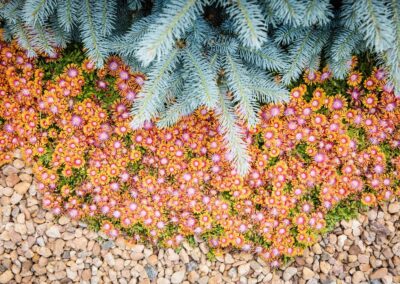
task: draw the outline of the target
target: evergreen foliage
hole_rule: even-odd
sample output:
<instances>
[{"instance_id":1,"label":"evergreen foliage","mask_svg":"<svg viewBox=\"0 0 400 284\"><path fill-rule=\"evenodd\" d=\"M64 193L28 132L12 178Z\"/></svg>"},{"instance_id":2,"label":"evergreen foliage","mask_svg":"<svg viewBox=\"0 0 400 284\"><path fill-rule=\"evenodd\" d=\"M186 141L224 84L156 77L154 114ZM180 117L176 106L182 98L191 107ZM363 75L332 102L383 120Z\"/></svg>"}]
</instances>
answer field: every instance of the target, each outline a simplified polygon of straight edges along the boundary
<instances>
[{"instance_id":1,"label":"evergreen foliage","mask_svg":"<svg viewBox=\"0 0 400 284\"><path fill-rule=\"evenodd\" d=\"M258 120L259 103L287 100L287 90L273 79L274 75L280 75L284 86L299 78L304 69L317 70L322 63L327 63L337 78L344 78L349 69L349 61L353 54L368 51L375 53L386 68L396 93L400 95L400 0L347 0L339 1L317 0L151 0L8 0L0 4L0 15L6 35L10 38L15 37L20 45L27 50L29 56L35 56L38 52L54 55L57 47L64 47L69 41L79 41L83 43L88 56L100 67L110 54L120 55L131 67L146 72L149 78L134 104L132 127L139 128L149 119L160 117L159 126L167 126L201 106L214 110L221 115L222 127L234 161L244 162L246 143L240 139L241 125L254 126ZM248 162L239 166L241 174L248 172Z\"/></svg>"}]
</instances>

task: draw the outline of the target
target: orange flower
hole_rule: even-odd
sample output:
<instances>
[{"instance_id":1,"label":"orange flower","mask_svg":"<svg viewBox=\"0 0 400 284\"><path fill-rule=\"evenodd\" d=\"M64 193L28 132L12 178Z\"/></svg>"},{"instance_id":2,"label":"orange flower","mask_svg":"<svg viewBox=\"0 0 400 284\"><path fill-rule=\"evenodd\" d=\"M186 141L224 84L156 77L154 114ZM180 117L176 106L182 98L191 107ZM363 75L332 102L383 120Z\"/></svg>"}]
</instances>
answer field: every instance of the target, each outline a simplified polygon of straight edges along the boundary
<instances>
[{"instance_id":1,"label":"orange flower","mask_svg":"<svg viewBox=\"0 0 400 284\"><path fill-rule=\"evenodd\" d=\"M362 76L360 72L358 71L354 71L350 73L347 80L347 84L350 86L354 87L358 86L361 82L362 80Z\"/></svg>"},{"instance_id":2,"label":"orange flower","mask_svg":"<svg viewBox=\"0 0 400 284\"><path fill-rule=\"evenodd\" d=\"M361 197L361 200L362 204L363 204L367 206L374 206L376 203L376 198L374 194L370 193L363 193Z\"/></svg>"}]
</instances>

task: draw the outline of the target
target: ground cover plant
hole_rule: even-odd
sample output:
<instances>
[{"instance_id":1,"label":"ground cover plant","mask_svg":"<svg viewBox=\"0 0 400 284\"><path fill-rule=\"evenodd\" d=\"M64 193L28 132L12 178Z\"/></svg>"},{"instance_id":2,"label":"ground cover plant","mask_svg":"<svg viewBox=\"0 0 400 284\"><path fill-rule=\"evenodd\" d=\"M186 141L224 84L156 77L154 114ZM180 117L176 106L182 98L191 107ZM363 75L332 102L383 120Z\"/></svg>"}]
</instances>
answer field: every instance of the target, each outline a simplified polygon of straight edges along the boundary
<instances>
[{"instance_id":1,"label":"ground cover plant","mask_svg":"<svg viewBox=\"0 0 400 284\"><path fill-rule=\"evenodd\" d=\"M2 0L0 4L0 26L4 27L5 37L9 40L15 38L31 57L43 52L51 56L57 56L57 48L63 47L72 42L83 44L87 55L100 68L111 54L121 56L126 64L147 74L147 82L132 105L131 127L135 129L142 128L146 122L156 117L161 117L157 124L162 127L169 126L201 107L216 111L221 104L225 109L218 118L231 153L230 158L237 171L243 175L249 173L251 155L243 140L246 138L239 124L255 127L260 121L259 113L260 105L269 102L286 101L289 93L287 87L307 70L312 73L327 64L334 77L343 79L349 72L348 62L354 54L368 51L377 55L397 93L400 94L400 0L394 0L234 0L64 0ZM276 74L282 75L279 83L273 79ZM231 95L226 98L224 89L229 89Z\"/></svg>"},{"instance_id":2,"label":"ground cover plant","mask_svg":"<svg viewBox=\"0 0 400 284\"><path fill-rule=\"evenodd\" d=\"M99 69L76 48L60 51L58 60L44 57L33 60L17 44L0 41L0 73L5 74L0 80L0 164L10 163L14 149L21 149L23 158L32 165L38 184L38 189L43 195L43 205L56 215L65 214L74 219L84 220L113 238L121 235L134 242L147 242L177 248L185 239L204 238L213 250L232 249L256 252L272 265L278 265L285 258L301 254L305 247L313 244L319 235L332 227L335 222L352 214L362 205L375 205L378 201L391 199L399 194L400 158L400 100L394 96L392 85L387 83L385 69L373 66L367 55L359 62L354 56L349 63L351 71L346 80L335 80L329 71L306 72L301 80L291 87L289 102L266 105L260 109L260 123L243 133L251 156L251 171L246 177L240 176L232 166L219 118L231 110L224 107L214 112L201 107L194 114L184 117L174 126L162 129L156 127L157 119L146 123L143 129L133 130L129 127L130 119L129 105L136 100L145 79L143 74L131 71L118 57L110 57L103 68Z\"/></svg>"}]
</instances>

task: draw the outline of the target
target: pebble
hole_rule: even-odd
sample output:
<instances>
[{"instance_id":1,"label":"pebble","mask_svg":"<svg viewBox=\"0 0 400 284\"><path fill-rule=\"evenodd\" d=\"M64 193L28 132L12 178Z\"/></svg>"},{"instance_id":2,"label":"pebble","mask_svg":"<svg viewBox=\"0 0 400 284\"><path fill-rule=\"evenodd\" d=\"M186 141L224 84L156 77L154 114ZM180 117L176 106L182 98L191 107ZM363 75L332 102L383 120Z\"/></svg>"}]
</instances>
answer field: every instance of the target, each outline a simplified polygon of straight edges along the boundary
<instances>
[{"instance_id":1,"label":"pebble","mask_svg":"<svg viewBox=\"0 0 400 284\"><path fill-rule=\"evenodd\" d=\"M325 274L329 274L329 273L331 269L331 265L327 262L323 261L321 262L320 263L320 268L321 272L323 272Z\"/></svg>"},{"instance_id":2,"label":"pebble","mask_svg":"<svg viewBox=\"0 0 400 284\"><path fill-rule=\"evenodd\" d=\"M388 207L388 212L391 214L395 214L399 212L400 212L400 203L398 202L393 202L395 203L391 203Z\"/></svg>"},{"instance_id":3,"label":"pebble","mask_svg":"<svg viewBox=\"0 0 400 284\"><path fill-rule=\"evenodd\" d=\"M388 273L388 269L386 268L381 268L375 271L370 275L370 279L372 280L379 279L383 279Z\"/></svg>"},{"instance_id":4,"label":"pebble","mask_svg":"<svg viewBox=\"0 0 400 284\"><path fill-rule=\"evenodd\" d=\"M186 270L180 270L172 274L171 279L171 283L175 284L182 283L184 279Z\"/></svg>"},{"instance_id":5,"label":"pebble","mask_svg":"<svg viewBox=\"0 0 400 284\"><path fill-rule=\"evenodd\" d=\"M1 273L0 278L0 283L2 284L6 284L10 282L14 277L13 273L9 270L4 271L6 272Z\"/></svg>"},{"instance_id":6,"label":"pebble","mask_svg":"<svg viewBox=\"0 0 400 284\"><path fill-rule=\"evenodd\" d=\"M14 187L14 189L18 194L23 195L27 192L30 186L30 183L28 182L21 182L17 184Z\"/></svg>"},{"instance_id":7,"label":"pebble","mask_svg":"<svg viewBox=\"0 0 400 284\"><path fill-rule=\"evenodd\" d=\"M20 180L19 176L16 174L12 174L8 176L7 175L5 182L6 180L6 185L11 188L12 187L14 187Z\"/></svg>"},{"instance_id":8,"label":"pebble","mask_svg":"<svg viewBox=\"0 0 400 284\"><path fill-rule=\"evenodd\" d=\"M109 240L107 241L103 243L102 243L101 247L103 250L107 250L114 247L115 245L113 241L111 240Z\"/></svg>"},{"instance_id":9,"label":"pebble","mask_svg":"<svg viewBox=\"0 0 400 284\"><path fill-rule=\"evenodd\" d=\"M52 226L46 230L46 234L48 237L55 238L60 238L61 236L60 231L59 233L59 228L56 226Z\"/></svg>"},{"instance_id":10,"label":"pebble","mask_svg":"<svg viewBox=\"0 0 400 284\"><path fill-rule=\"evenodd\" d=\"M154 266L147 264L146 263L145 267L144 267L147 274L151 282L152 281L155 279L156 279L157 275L157 271Z\"/></svg>"},{"instance_id":11,"label":"pebble","mask_svg":"<svg viewBox=\"0 0 400 284\"><path fill-rule=\"evenodd\" d=\"M194 261L191 261L186 264L186 268L188 272L195 270L198 266L198 263Z\"/></svg>"},{"instance_id":12,"label":"pebble","mask_svg":"<svg viewBox=\"0 0 400 284\"><path fill-rule=\"evenodd\" d=\"M157 280L157 284L169 284L170 282L170 280L166 278L160 278Z\"/></svg>"},{"instance_id":13,"label":"pebble","mask_svg":"<svg viewBox=\"0 0 400 284\"><path fill-rule=\"evenodd\" d=\"M250 264L248 263L241 265L238 267L238 270L239 276L243 276L248 274L250 271Z\"/></svg>"},{"instance_id":14,"label":"pebble","mask_svg":"<svg viewBox=\"0 0 400 284\"><path fill-rule=\"evenodd\" d=\"M191 283L195 283L199 278L199 274L195 271L191 271L190 273L189 271L188 277L188 281Z\"/></svg>"},{"instance_id":15,"label":"pebble","mask_svg":"<svg viewBox=\"0 0 400 284\"><path fill-rule=\"evenodd\" d=\"M236 278L238 274L237 269L238 268L232 267L228 272L229 277L232 278Z\"/></svg>"},{"instance_id":16,"label":"pebble","mask_svg":"<svg viewBox=\"0 0 400 284\"><path fill-rule=\"evenodd\" d=\"M283 278L286 282L287 281L291 280L292 277L297 274L297 268L293 267L289 267L287 268L286 268L283 274Z\"/></svg>"},{"instance_id":17,"label":"pebble","mask_svg":"<svg viewBox=\"0 0 400 284\"><path fill-rule=\"evenodd\" d=\"M23 197L24 196L16 192L14 192L10 199L11 203L12 204L14 205L19 203Z\"/></svg>"},{"instance_id":18,"label":"pebble","mask_svg":"<svg viewBox=\"0 0 400 284\"><path fill-rule=\"evenodd\" d=\"M104 259L109 266L114 266L115 264L115 260L113 254L109 253L107 253L104 258Z\"/></svg>"},{"instance_id":19,"label":"pebble","mask_svg":"<svg viewBox=\"0 0 400 284\"><path fill-rule=\"evenodd\" d=\"M346 240L347 240L347 236L345 235L340 235L338 238L337 243L339 248L342 249Z\"/></svg>"},{"instance_id":20,"label":"pebble","mask_svg":"<svg viewBox=\"0 0 400 284\"><path fill-rule=\"evenodd\" d=\"M225 255L224 262L227 264L233 264L235 261L232 256L232 255L228 253Z\"/></svg>"},{"instance_id":21,"label":"pebble","mask_svg":"<svg viewBox=\"0 0 400 284\"><path fill-rule=\"evenodd\" d=\"M61 225L65 225L69 223L70 223L70 219L69 218L65 216L61 216L58 221L59 224Z\"/></svg>"},{"instance_id":22,"label":"pebble","mask_svg":"<svg viewBox=\"0 0 400 284\"><path fill-rule=\"evenodd\" d=\"M149 264L154 266L158 263L158 259L157 255L150 255L147 259L147 260Z\"/></svg>"},{"instance_id":23,"label":"pebble","mask_svg":"<svg viewBox=\"0 0 400 284\"><path fill-rule=\"evenodd\" d=\"M316 243L313 247L313 252L316 254L322 254L322 249L319 243Z\"/></svg>"},{"instance_id":24,"label":"pebble","mask_svg":"<svg viewBox=\"0 0 400 284\"><path fill-rule=\"evenodd\" d=\"M357 271L353 274L352 279L352 283L356 284L360 283L365 280L365 278L364 273L360 271Z\"/></svg>"},{"instance_id":25,"label":"pebble","mask_svg":"<svg viewBox=\"0 0 400 284\"><path fill-rule=\"evenodd\" d=\"M303 269L303 273L302 275L303 279L308 280L312 279L314 277L315 273L307 267L304 267Z\"/></svg>"},{"instance_id":26,"label":"pebble","mask_svg":"<svg viewBox=\"0 0 400 284\"><path fill-rule=\"evenodd\" d=\"M22 169L25 165L25 163L21 160L17 159L13 161L13 166L17 169Z\"/></svg>"}]
</instances>

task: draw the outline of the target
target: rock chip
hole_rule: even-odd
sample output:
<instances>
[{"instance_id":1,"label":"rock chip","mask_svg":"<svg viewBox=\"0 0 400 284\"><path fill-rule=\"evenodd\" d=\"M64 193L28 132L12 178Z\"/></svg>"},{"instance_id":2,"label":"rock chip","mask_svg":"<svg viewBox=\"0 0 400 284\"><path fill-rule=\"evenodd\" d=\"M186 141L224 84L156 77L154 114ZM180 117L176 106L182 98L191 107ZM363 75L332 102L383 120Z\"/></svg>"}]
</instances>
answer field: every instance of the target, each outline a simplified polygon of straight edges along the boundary
<instances>
[{"instance_id":1,"label":"rock chip","mask_svg":"<svg viewBox=\"0 0 400 284\"><path fill-rule=\"evenodd\" d=\"M12 195L10 200L12 205L18 204L22 199L23 197L24 196L16 192L14 192L13 195Z\"/></svg>"},{"instance_id":2,"label":"rock chip","mask_svg":"<svg viewBox=\"0 0 400 284\"><path fill-rule=\"evenodd\" d=\"M50 249L46 247L40 247L39 252L38 250L39 255L43 256L47 258L51 256L51 254L52 254Z\"/></svg>"},{"instance_id":3,"label":"rock chip","mask_svg":"<svg viewBox=\"0 0 400 284\"><path fill-rule=\"evenodd\" d=\"M358 261L363 264L365 264L369 263L369 259L370 259L369 255L361 254L359 255L358 256Z\"/></svg>"},{"instance_id":4,"label":"rock chip","mask_svg":"<svg viewBox=\"0 0 400 284\"><path fill-rule=\"evenodd\" d=\"M27 192L30 186L30 183L26 182L21 182L17 184L14 187L14 189L18 194L23 195Z\"/></svg>"},{"instance_id":5,"label":"rock chip","mask_svg":"<svg viewBox=\"0 0 400 284\"><path fill-rule=\"evenodd\" d=\"M392 247L392 251L396 256L400 257L400 242L396 244Z\"/></svg>"},{"instance_id":6,"label":"rock chip","mask_svg":"<svg viewBox=\"0 0 400 284\"><path fill-rule=\"evenodd\" d=\"M184 268L183 270L180 270L172 274L171 279L171 283L176 284L182 283L185 277L186 270L185 272Z\"/></svg>"},{"instance_id":7,"label":"rock chip","mask_svg":"<svg viewBox=\"0 0 400 284\"><path fill-rule=\"evenodd\" d=\"M0 283L2 284L6 284L10 282L14 277L13 273L9 270L6 270L6 271L0 274Z\"/></svg>"},{"instance_id":8,"label":"rock chip","mask_svg":"<svg viewBox=\"0 0 400 284\"><path fill-rule=\"evenodd\" d=\"M339 248L342 249L346 240L347 240L347 236L345 235L340 235L338 238L338 239L337 243Z\"/></svg>"},{"instance_id":9,"label":"rock chip","mask_svg":"<svg viewBox=\"0 0 400 284\"><path fill-rule=\"evenodd\" d=\"M107 250L114 247L115 245L113 241L112 240L109 240L105 241L105 242L101 244L101 248L104 250Z\"/></svg>"},{"instance_id":10,"label":"rock chip","mask_svg":"<svg viewBox=\"0 0 400 284\"><path fill-rule=\"evenodd\" d=\"M147 258L147 260L149 264L154 266L158 263L158 259L157 255L153 255L155 254L151 255Z\"/></svg>"},{"instance_id":11,"label":"rock chip","mask_svg":"<svg viewBox=\"0 0 400 284\"><path fill-rule=\"evenodd\" d=\"M25 164L22 160L18 159L17 159L13 161L13 166L17 169L22 169L25 165Z\"/></svg>"},{"instance_id":12,"label":"rock chip","mask_svg":"<svg viewBox=\"0 0 400 284\"><path fill-rule=\"evenodd\" d=\"M233 264L235 261L232 256L231 254L227 253L225 255L224 262L227 264Z\"/></svg>"},{"instance_id":13,"label":"rock chip","mask_svg":"<svg viewBox=\"0 0 400 284\"><path fill-rule=\"evenodd\" d=\"M236 278L238 274L237 269L238 268L232 267L228 272L228 276L231 278Z\"/></svg>"},{"instance_id":14,"label":"rock chip","mask_svg":"<svg viewBox=\"0 0 400 284\"><path fill-rule=\"evenodd\" d=\"M191 271L190 273L189 271L188 278L188 279L190 283L194 283L198 280L200 276L199 275L196 271Z\"/></svg>"},{"instance_id":15,"label":"rock chip","mask_svg":"<svg viewBox=\"0 0 400 284\"><path fill-rule=\"evenodd\" d=\"M400 212L400 202L395 202L390 204L389 204L388 208L388 212L392 214L396 214L396 213Z\"/></svg>"},{"instance_id":16,"label":"rock chip","mask_svg":"<svg viewBox=\"0 0 400 284\"><path fill-rule=\"evenodd\" d=\"M322 254L322 249L319 243L315 243L317 244L313 245L312 249L314 253L319 255Z\"/></svg>"},{"instance_id":17,"label":"rock chip","mask_svg":"<svg viewBox=\"0 0 400 284\"><path fill-rule=\"evenodd\" d=\"M88 240L86 238L82 237L79 237L75 238L73 242L76 249L79 250L86 250L88 242Z\"/></svg>"},{"instance_id":18,"label":"rock chip","mask_svg":"<svg viewBox=\"0 0 400 284\"><path fill-rule=\"evenodd\" d=\"M189 273L190 272L196 269L198 266L197 262L193 261L191 261L187 263L186 265L186 269Z\"/></svg>"},{"instance_id":19,"label":"rock chip","mask_svg":"<svg viewBox=\"0 0 400 284\"><path fill-rule=\"evenodd\" d=\"M57 239L54 243L53 252L54 255L58 256L62 254L64 249L65 243L65 241L61 239Z\"/></svg>"},{"instance_id":20,"label":"rock chip","mask_svg":"<svg viewBox=\"0 0 400 284\"><path fill-rule=\"evenodd\" d=\"M250 264L248 263L241 265L238 267L238 270L239 276L243 276L248 274L250 271Z\"/></svg>"},{"instance_id":21,"label":"rock chip","mask_svg":"<svg viewBox=\"0 0 400 284\"><path fill-rule=\"evenodd\" d=\"M48 237L55 238L60 238L61 236L58 226L54 226L56 225L52 226L46 230L46 234Z\"/></svg>"},{"instance_id":22,"label":"rock chip","mask_svg":"<svg viewBox=\"0 0 400 284\"><path fill-rule=\"evenodd\" d=\"M12 175L10 174L15 174L19 172L20 171L13 166L11 165L7 165L3 167L3 171L2 169L4 175L7 176Z\"/></svg>"},{"instance_id":23,"label":"rock chip","mask_svg":"<svg viewBox=\"0 0 400 284\"><path fill-rule=\"evenodd\" d=\"M109 252L110 253L107 253L104 257L105 262L110 266L111 266L111 267L115 265L115 260L113 254Z\"/></svg>"},{"instance_id":24,"label":"rock chip","mask_svg":"<svg viewBox=\"0 0 400 284\"><path fill-rule=\"evenodd\" d=\"M69 218L65 216L61 216L58 221L59 224L61 225L65 225L69 223L70 223L70 219Z\"/></svg>"},{"instance_id":25,"label":"rock chip","mask_svg":"<svg viewBox=\"0 0 400 284\"><path fill-rule=\"evenodd\" d=\"M159 284L170 284L170 280L166 278L158 278L156 283Z\"/></svg>"},{"instance_id":26,"label":"rock chip","mask_svg":"<svg viewBox=\"0 0 400 284\"><path fill-rule=\"evenodd\" d=\"M87 269L83 270L83 271L81 276L83 281L89 281L91 278L92 274L90 269Z\"/></svg>"},{"instance_id":27,"label":"rock chip","mask_svg":"<svg viewBox=\"0 0 400 284\"><path fill-rule=\"evenodd\" d=\"M354 244L350 247L349 252L352 255L357 255L361 253L361 250L359 246Z\"/></svg>"},{"instance_id":28,"label":"rock chip","mask_svg":"<svg viewBox=\"0 0 400 284\"><path fill-rule=\"evenodd\" d=\"M285 281L289 281L293 276L297 274L297 268L293 267L290 267L286 268L283 274L283 278Z\"/></svg>"},{"instance_id":29,"label":"rock chip","mask_svg":"<svg viewBox=\"0 0 400 284\"><path fill-rule=\"evenodd\" d=\"M373 272L370 276L370 278L371 280L382 279L388 274L388 269L386 268L381 268Z\"/></svg>"},{"instance_id":30,"label":"rock chip","mask_svg":"<svg viewBox=\"0 0 400 284\"><path fill-rule=\"evenodd\" d=\"M157 271L155 267L149 264L146 264L144 268L151 282L152 281L155 279L156 279L157 275Z\"/></svg>"},{"instance_id":31,"label":"rock chip","mask_svg":"<svg viewBox=\"0 0 400 284\"><path fill-rule=\"evenodd\" d=\"M307 267L304 267L303 269L303 273L302 275L303 279L308 280L312 279L315 275L315 273Z\"/></svg>"},{"instance_id":32,"label":"rock chip","mask_svg":"<svg viewBox=\"0 0 400 284\"><path fill-rule=\"evenodd\" d=\"M363 272L361 271L357 271L353 274L352 279L352 283L356 284L360 283L365 280L365 277Z\"/></svg>"},{"instance_id":33,"label":"rock chip","mask_svg":"<svg viewBox=\"0 0 400 284\"><path fill-rule=\"evenodd\" d=\"M8 176L7 175L5 182L6 180L6 185L9 187L14 187L20 180L19 176L16 174L12 174Z\"/></svg>"},{"instance_id":34,"label":"rock chip","mask_svg":"<svg viewBox=\"0 0 400 284\"><path fill-rule=\"evenodd\" d=\"M331 269L331 265L328 262L322 261L320 263L320 268L321 272L325 273L323 274L327 274L329 273Z\"/></svg>"},{"instance_id":35,"label":"rock chip","mask_svg":"<svg viewBox=\"0 0 400 284\"><path fill-rule=\"evenodd\" d=\"M23 173L19 175L20 180L26 182L31 183L32 181L32 176L28 174L24 173Z\"/></svg>"}]
</instances>

